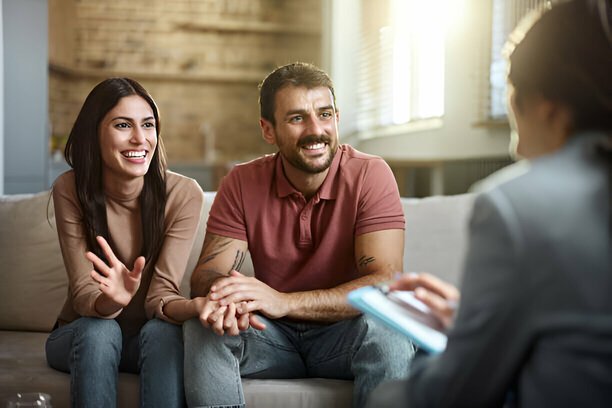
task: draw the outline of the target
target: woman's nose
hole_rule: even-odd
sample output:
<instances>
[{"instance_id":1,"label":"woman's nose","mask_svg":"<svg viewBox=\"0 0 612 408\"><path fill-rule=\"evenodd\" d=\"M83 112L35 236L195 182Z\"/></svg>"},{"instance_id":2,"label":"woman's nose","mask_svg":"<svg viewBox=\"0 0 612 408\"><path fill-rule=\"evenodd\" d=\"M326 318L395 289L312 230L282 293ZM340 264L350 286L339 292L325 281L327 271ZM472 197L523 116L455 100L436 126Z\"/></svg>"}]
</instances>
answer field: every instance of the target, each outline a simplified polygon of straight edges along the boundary
<instances>
[{"instance_id":1,"label":"woman's nose","mask_svg":"<svg viewBox=\"0 0 612 408\"><path fill-rule=\"evenodd\" d=\"M131 142L135 144L143 144L146 140L144 131L141 127L137 126L132 129L134 129L132 133Z\"/></svg>"}]
</instances>

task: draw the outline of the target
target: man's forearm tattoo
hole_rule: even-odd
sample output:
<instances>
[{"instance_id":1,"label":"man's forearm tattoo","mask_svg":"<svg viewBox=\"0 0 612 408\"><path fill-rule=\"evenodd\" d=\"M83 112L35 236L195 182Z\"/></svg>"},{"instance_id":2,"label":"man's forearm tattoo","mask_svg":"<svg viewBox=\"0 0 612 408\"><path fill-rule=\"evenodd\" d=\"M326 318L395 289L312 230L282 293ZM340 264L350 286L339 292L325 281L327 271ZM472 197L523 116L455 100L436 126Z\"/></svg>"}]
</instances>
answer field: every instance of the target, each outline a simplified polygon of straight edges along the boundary
<instances>
[{"instance_id":1,"label":"man's forearm tattoo","mask_svg":"<svg viewBox=\"0 0 612 408\"><path fill-rule=\"evenodd\" d=\"M364 267L371 263L375 261L375 258L373 257L363 256L361 258L360 257L358 263L359 267Z\"/></svg>"},{"instance_id":2,"label":"man's forearm tattoo","mask_svg":"<svg viewBox=\"0 0 612 408\"><path fill-rule=\"evenodd\" d=\"M230 268L230 272L233 270L240 271L246 255L247 254L243 251L238 250L236 253L235 259L231 269Z\"/></svg>"},{"instance_id":3,"label":"man's forearm tattoo","mask_svg":"<svg viewBox=\"0 0 612 408\"><path fill-rule=\"evenodd\" d=\"M200 258L198 265L204 264L212 260L225 250L231 244L231 239L223 237L214 237L210 238L206 236L203 247L203 254L208 254Z\"/></svg>"}]
</instances>

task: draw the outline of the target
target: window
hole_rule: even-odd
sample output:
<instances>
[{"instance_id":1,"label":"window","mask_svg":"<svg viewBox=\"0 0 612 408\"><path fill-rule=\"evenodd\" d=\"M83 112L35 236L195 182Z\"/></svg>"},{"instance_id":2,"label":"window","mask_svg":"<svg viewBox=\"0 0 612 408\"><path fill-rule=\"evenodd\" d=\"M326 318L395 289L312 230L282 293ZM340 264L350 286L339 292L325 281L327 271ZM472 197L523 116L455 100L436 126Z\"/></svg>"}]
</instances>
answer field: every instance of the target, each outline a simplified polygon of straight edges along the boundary
<instances>
[{"instance_id":1,"label":"window","mask_svg":"<svg viewBox=\"0 0 612 408\"><path fill-rule=\"evenodd\" d=\"M377 136L377 130L430 118L441 117L444 113L444 63L445 41L445 13L441 12L449 0L360 0L361 12L359 24L359 39L356 105L357 117L357 132Z\"/></svg>"}]
</instances>

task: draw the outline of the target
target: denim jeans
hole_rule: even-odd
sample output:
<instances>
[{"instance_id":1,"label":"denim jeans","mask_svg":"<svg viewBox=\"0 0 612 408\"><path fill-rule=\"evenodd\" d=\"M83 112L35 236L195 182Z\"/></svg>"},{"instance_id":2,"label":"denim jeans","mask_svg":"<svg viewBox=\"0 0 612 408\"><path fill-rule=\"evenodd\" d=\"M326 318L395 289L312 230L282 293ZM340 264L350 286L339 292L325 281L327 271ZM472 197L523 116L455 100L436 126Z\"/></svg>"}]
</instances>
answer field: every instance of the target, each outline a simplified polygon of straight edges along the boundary
<instances>
[{"instance_id":1,"label":"denim jeans","mask_svg":"<svg viewBox=\"0 0 612 408\"><path fill-rule=\"evenodd\" d=\"M140 407L184 407L183 374L183 348L181 327L156 319L148 321L136 334L131 336L125 335L116 321L96 318L82 317L53 331L48 338L46 344L46 353L48 364L55 369L71 374L71 406L76 407L115 407L117 403L117 384L118 372L140 373Z\"/></svg>"},{"instance_id":2,"label":"denim jeans","mask_svg":"<svg viewBox=\"0 0 612 408\"><path fill-rule=\"evenodd\" d=\"M185 391L188 407L241 407L245 405L241 377L254 378L294 378L315 377L354 380L353 406L363 407L370 391L382 382L408 377L410 361L415 351L413 344L405 337L386 328L367 317L362 316L328 325L320 324L291 322L286 320L270 320L259 316L266 325L266 330L260 331L250 328L237 336L218 336L211 330L203 327L198 319L189 320L183 325L185 344Z\"/></svg>"}]
</instances>

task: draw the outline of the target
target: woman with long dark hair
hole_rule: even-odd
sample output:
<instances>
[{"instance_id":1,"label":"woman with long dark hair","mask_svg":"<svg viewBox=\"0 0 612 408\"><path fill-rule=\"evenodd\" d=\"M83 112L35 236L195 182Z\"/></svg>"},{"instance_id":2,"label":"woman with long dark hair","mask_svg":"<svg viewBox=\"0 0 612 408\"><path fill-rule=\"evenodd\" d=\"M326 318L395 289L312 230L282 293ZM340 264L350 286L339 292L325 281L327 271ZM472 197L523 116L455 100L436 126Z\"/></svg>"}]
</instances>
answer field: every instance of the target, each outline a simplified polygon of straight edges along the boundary
<instances>
[{"instance_id":1,"label":"woman with long dark hair","mask_svg":"<svg viewBox=\"0 0 612 408\"><path fill-rule=\"evenodd\" d=\"M116 405L118 371L140 373L140 404L144 407L179 407L184 406L182 321L196 314L193 301L182 298L179 288L194 240L203 202L203 193L195 181L167 170L160 132L160 117L154 100L140 84L128 78L112 78L99 83L86 98L67 141L65 157L72 169L58 177L53 186L53 197L58 235L69 283L67 300L46 343L47 361L52 368L71 373L71 400L74 407L111 407Z\"/></svg>"},{"instance_id":2,"label":"woman with long dark hair","mask_svg":"<svg viewBox=\"0 0 612 408\"><path fill-rule=\"evenodd\" d=\"M408 381L384 385L373 394L371 407L403 406L416 407L482 407L505 406L540 407L612 407L612 265L611 214L612 140L612 13L609 0L555 2L549 10L528 17L512 34L508 43L511 123L518 133L517 153L527 159L503 170L482 184L476 200L469 228L469 247L465 264L460 305L455 319L450 304L459 297L456 289L429 275L407 275L393 285L393 289L415 290L415 295L430 306L450 328L447 347L442 354L414 362Z\"/></svg>"}]
</instances>

